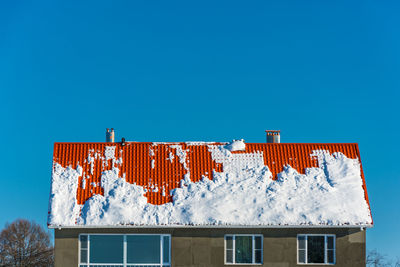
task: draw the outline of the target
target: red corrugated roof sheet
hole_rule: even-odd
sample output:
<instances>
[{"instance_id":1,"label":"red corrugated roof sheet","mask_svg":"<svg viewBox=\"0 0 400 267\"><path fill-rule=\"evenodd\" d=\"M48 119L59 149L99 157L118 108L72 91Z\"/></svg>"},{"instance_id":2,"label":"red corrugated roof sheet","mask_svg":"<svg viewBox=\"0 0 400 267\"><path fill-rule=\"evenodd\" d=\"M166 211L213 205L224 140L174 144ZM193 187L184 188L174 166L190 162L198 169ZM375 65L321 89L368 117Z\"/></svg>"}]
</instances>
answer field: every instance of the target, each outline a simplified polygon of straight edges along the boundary
<instances>
[{"instance_id":1,"label":"red corrugated roof sheet","mask_svg":"<svg viewBox=\"0 0 400 267\"><path fill-rule=\"evenodd\" d=\"M95 194L104 194L103 189L100 185L101 172L112 169L113 160L98 156L105 154L106 147L115 146L115 159L123 159L117 164L122 176L130 183L135 183L147 189L146 197L151 204L159 205L172 201L169 191L180 186L181 181L190 170L190 180L197 183L204 175L213 180L213 172L221 172L223 165L212 160L208 145L219 145L223 143L198 143L194 145L187 143L160 143L138 142L127 142L124 146L120 143L54 143L54 163L58 163L64 167L70 166L76 169L79 164L83 169L82 177L86 179L85 186L83 186L83 179L79 179L79 185L76 193L78 204L82 204ZM315 144L281 143L277 144L257 143L246 143L246 151L236 151L231 153L248 153L259 152L263 153L265 165L269 167L275 180L277 174L281 172L285 165L290 165L300 173L304 173L306 168L318 167L317 158L310 156L314 150L326 150L330 152L341 152L349 158L361 158L357 143L337 144ZM363 171L361 166L361 173L366 200L369 204ZM186 159L180 157L177 145L186 151ZM152 190L152 188L163 188L163 190ZM171 160L173 156L178 160Z\"/></svg>"}]
</instances>

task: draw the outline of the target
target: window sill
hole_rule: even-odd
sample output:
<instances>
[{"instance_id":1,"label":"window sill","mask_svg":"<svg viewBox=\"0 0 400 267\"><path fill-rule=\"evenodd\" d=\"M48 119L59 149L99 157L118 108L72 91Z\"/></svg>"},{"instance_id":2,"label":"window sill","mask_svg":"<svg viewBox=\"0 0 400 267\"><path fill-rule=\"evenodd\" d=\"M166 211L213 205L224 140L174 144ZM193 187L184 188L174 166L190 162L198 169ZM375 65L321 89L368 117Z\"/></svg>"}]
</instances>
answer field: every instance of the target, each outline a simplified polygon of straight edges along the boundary
<instances>
[{"instance_id":1,"label":"window sill","mask_svg":"<svg viewBox=\"0 0 400 267\"><path fill-rule=\"evenodd\" d=\"M334 263L297 263L297 265L306 266L310 265L313 266L332 266L336 264Z\"/></svg>"},{"instance_id":2,"label":"window sill","mask_svg":"<svg viewBox=\"0 0 400 267\"><path fill-rule=\"evenodd\" d=\"M224 265L237 265L244 266L251 265L260 266L264 264L262 263L224 263Z\"/></svg>"}]
</instances>

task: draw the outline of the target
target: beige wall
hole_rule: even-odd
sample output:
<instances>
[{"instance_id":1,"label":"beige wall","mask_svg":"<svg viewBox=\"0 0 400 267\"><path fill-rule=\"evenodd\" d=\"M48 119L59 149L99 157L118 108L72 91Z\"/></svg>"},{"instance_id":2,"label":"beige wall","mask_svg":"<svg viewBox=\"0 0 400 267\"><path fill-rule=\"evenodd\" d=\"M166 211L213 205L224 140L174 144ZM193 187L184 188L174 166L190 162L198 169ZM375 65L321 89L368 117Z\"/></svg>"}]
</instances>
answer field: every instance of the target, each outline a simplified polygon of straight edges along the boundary
<instances>
[{"instance_id":1,"label":"beige wall","mask_svg":"<svg viewBox=\"0 0 400 267\"><path fill-rule=\"evenodd\" d=\"M358 229L331 228L323 229L273 229L269 228L259 229L234 229L220 228L216 229L206 228L181 228L171 229L168 228L164 229L69 229L55 230L55 267L78 267L78 237L79 233L154 233L171 234L171 258L173 267L211 267L224 266L224 234L261 234L264 236L263 251L263 266L279 267L302 266L297 264L297 242L296 238L297 234L309 233L322 234L336 234L336 262L335 266L352 267L365 266L365 232Z\"/></svg>"}]
</instances>

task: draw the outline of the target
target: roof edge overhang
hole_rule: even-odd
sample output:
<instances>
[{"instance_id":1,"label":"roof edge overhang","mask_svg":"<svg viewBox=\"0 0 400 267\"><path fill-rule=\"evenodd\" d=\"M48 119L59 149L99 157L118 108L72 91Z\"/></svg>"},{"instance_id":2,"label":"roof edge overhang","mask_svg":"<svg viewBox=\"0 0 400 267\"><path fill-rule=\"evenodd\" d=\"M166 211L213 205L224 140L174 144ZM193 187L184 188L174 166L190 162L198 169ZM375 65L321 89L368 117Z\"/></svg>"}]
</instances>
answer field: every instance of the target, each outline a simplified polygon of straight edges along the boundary
<instances>
[{"instance_id":1,"label":"roof edge overhang","mask_svg":"<svg viewBox=\"0 0 400 267\"><path fill-rule=\"evenodd\" d=\"M196 143L204 145L211 144L209 145L216 144L220 144L222 145L230 143L226 141L174 141L166 142L156 141L152 142L144 141L126 141L125 144L133 143L134 144L152 144L156 145L169 144L196 144ZM245 142L246 144L250 144L273 145L337 145L344 144L348 145L353 144L359 144L356 142L336 142L338 143L330 142L323 142L317 143L319 142L305 143L296 142L286 143L277 143L253 142L255 143L249 142ZM114 145L122 143L120 142L67 142L54 142L54 144L101 144Z\"/></svg>"},{"instance_id":2,"label":"roof edge overhang","mask_svg":"<svg viewBox=\"0 0 400 267\"><path fill-rule=\"evenodd\" d=\"M79 228L92 229L98 229L102 228L109 229L115 228L122 229L133 229L156 228L167 228L165 229L174 228L249 228L253 229L270 228L281 228L285 229L290 228L372 228L374 224L361 224L357 225L135 225L109 225L87 226L83 225L67 226L48 225L48 228L53 229L75 229Z\"/></svg>"}]
</instances>

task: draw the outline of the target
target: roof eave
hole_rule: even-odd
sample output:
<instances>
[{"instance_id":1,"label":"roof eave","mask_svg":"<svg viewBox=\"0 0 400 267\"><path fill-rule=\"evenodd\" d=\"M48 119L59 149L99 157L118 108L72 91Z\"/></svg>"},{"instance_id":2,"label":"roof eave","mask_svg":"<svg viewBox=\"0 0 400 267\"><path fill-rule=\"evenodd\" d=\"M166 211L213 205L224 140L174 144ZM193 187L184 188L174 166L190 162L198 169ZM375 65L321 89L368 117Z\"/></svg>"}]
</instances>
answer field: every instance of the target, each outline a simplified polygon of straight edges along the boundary
<instances>
[{"instance_id":1,"label":"roof eave","mask_svg":"<svg viewBox=\"0 0 400 267\"><path fill-rule=\"evenodd\" d=\"M98 229L102 228L109 229L113 228L124 229L122 228L130 229L153 228L167 228L165 229L172 228L249 228L253 229L268 228L325 228L372 228L374 224L359 224L355 225L94 225L78 225L70 226L52 225L48 225L48 228L53 229L75 229L79 228L92 229Z\"/></svg>"}]
</instances>

